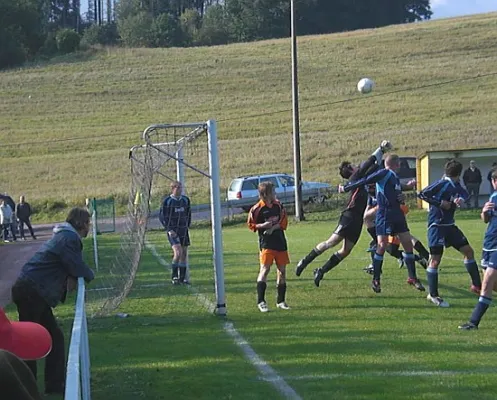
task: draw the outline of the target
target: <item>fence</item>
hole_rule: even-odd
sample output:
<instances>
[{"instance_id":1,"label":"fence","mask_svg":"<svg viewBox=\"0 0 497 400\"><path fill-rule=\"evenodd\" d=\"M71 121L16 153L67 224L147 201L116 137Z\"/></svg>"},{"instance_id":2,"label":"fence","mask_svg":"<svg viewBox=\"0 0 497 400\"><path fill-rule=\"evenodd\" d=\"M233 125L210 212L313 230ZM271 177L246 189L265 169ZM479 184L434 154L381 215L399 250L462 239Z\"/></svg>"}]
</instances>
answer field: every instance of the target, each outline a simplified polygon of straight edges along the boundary
<instances>
[{"instance_id":1,"label":"fence","mask_svg":"<svg viewBox=\"0 0 497 400\"><path fill-rule=\"evenodd\" d=\"M65 394L65 400L91 400L90 385L90 367L89 346L87 320L85 306L85 283L83 278L79 278L78 282L77 297L75 310L75 314L72 331L67 366L67 372Z\"/></svg>"}]
</instances>

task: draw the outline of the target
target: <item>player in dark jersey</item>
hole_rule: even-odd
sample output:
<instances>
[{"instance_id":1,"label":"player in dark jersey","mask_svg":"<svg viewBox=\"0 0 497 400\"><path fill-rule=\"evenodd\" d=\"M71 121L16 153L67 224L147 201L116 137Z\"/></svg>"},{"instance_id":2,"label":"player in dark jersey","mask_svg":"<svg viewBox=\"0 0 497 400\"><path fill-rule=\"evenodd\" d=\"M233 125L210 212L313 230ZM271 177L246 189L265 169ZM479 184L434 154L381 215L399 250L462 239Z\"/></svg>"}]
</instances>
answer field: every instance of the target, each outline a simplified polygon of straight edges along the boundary
<instances>
[{"instance_id":1,"label":"player in dark jersey","mask_svg":"<svg viewBox=\"0 0 497 400\"><path fill-rule=\"evenodd\" d=\"M442 258L444 247L453 247L463 255L465 266L471 278L472 283L470 289L473 293L480 293L481 287L481 279L477 264L474 258L474 252L467 239L460 229L455 224L454 214L456 209L469 199L469 194L461 185L459 181L462 170L462 164L454 159L445 163L445 176L422 190L419 194L420 198L430 204L428 216L428 243L430 250L430 261L427 270L427 275L429 287L429 293L427 299L440 307L449 307L449 304L440 297L438 291L438 267Z\"/></svg>"},{"instance_id":2,"label":"player in dark jersey","mask_svg":"<svg viewBox=\"0 0 497 400\"><path fill-rule=\"evenodd\" d=\"M363 224L363 215L367 205L368 194L364 185L359 185L351 194L346 208L342 212L337 227L330 237L325 241L320 243L306 256L298 262L295 275L300 276L304 270L314 259L327 250L341 243L342 243L341 249L334 253L331 257L322 267L314 270L314 283L318 287L325 274L338 265L342 260L348 256L360 237ZM340 169L340 175L351 182L355 182L378 169L384 153L391 148L391 143L385 140L380 145L369 158L369 159L358 166L353 165L349 162L342 162Z\"/></svg>"},{"instance_id":3,"label":"player in dark jersey","mask_svg":"<svg viewBox=\"0 0 497 400\"><path fill-rule=\"evenodd\" d=\"M492 289L497 292L497 168L493 167L490 175L492 184L494 191L491 195L489 201L485 203L481 213L481 218L486 225L488 223L484 239L483 250L487 260L487 267L484 276L481 290L479 300L473 311L472 315L468 323L459 326L459 329L468 330L477 329L482 318L492 302Z\"/></svg>"},{"instance_id":4,"label":"player in dark jersey","mask_svg":"<svg viewBox=\"0 0 497 400\"><path fill-rule=\"evenodd\" d=\"M159 217L160 221L164 227L170 244L173 251L173 256L171 265L172 269L172 284L188 283L186 277L187 273L188 247L190 245L189 230L191 222L191 210L190 199L186 196L182 194L182 183L174 180L171 184L171 194L164 199L160 211Z\"/></svg>"},{"instance_id":5,"label":"player in dark jersey","mask_svg":"<svg viewBox=\"0 0 497 400\"><path fill-rule=\"evenodd\" d=\"M378 240L376 252L374 256L373 267L373 278L371 287L376 294L381 292L380 280L384 254L387 248L389 236L398 236L404 249L404 258L409 276L407 283L413 286L418 290L423 291L425 290L423 286L416 275L415 258L413 252L413 247L409 230L404 213L401 206L404 201L404 196L401 189L412 189L412 185L401 185L396 172L400 167L400 161L398 155L388 155L385 160L385 168L378 171L364 178L341 187L339 189L346 192L355 190L359 187L376 182L376 189L378 205L378 209L376 217L376 232Z\"/></svg>"},{"instance_id":6,"label":"player in dark jersey","mask_svg":"<svg viewBox=\"0 0 497 400\"><path fill-rule=\"evenodd\" d=\"M267 285L267 277L270 271L271 265L275 262L277 269L277 298L276 307L285 310L290 309L285 300L286 294L286 266L289 262L286 238L284 232L287 227L288 221L286 212L283 206L275 197L275 192L273 183L269 182L260 182L258 189L260 201L252 207L249 213L247 223L250 230L258 233L260 254L260 268L257 280L257 306L261 312L267 312L269 311L265 297L265 293Z\"/></svg>"}]
</instances>

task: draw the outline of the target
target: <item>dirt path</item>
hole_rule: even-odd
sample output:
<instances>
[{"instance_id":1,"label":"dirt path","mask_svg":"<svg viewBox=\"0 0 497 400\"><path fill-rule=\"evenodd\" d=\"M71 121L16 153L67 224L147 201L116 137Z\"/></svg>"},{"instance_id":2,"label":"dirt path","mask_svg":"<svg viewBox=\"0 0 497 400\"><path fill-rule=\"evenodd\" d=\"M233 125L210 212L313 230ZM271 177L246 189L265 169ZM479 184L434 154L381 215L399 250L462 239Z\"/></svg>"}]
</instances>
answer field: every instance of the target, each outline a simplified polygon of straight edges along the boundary
<instances>
[{"instance_id":1,"label":"dirt path","mask_svg":"<svg viewBox=\"0 0 497 400\"><path fill-rule=\"evenodd\" d=\"M41 246L45 241L51 237L51 225L48 225L41 229L36 229L37 240L36 241L29 238L26 241L18 240L16 242L6 243L0 246L0 307L4 307L10 303L10 290L18 275L21 268Z\"/></svg>"}]
</instances>

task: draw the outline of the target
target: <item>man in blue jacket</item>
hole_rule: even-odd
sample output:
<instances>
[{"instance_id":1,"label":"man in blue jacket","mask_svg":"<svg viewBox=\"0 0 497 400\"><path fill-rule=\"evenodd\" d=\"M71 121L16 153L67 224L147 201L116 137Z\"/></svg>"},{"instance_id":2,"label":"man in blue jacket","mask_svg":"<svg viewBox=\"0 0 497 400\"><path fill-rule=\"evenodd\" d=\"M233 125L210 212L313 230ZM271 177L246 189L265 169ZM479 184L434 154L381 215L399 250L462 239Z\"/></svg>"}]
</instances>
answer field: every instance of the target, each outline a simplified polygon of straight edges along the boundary
<instances>
[{"instance_id":1,"label":"man in blue jacket","mask_svg":"<svg viewBox=\"0 0 497 400\"><path fill-rule=\"evenodd\" d=\"M39 251L24 265L17 280L12 289L12 298L17 307L20 321L29 321L38 323L45 327L51 335L53 343L52 350L45 359L45 394L63 394L65 381L65 350L63 333L57 323L52 311L59 303L64 301L67 293L68 283L75 278L83 277L87 281L91 281L94 277L94 273L84 262L82 256L83 245L82 238L86 237L90 228L90 215L87 210L79 208L73 208L69 213L65 223L58 225L54 228L54 235L50 240L43 244ZM37 370L36 361L27 361L28 365L36 378Z\"/></svg>"}]
</instances>

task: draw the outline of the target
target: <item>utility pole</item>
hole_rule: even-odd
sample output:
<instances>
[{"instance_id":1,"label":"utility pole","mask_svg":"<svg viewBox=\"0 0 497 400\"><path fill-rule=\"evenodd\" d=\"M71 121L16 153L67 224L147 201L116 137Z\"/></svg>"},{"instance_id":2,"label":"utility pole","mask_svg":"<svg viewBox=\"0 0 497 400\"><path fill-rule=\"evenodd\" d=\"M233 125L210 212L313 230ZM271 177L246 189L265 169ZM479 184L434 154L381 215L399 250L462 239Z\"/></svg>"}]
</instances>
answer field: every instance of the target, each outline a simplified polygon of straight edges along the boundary
<instances>
[{"instance_id":1,"label":"utility pole","mask_svg":"<svg viewBox=\"0 0 497 400\"><path fill-rule=\"evenodd\" d=\"M295 6L295 1L291 0L291 31L292 53L292 86L293 118L293 143L295 190L295 218L297 221L301 221L305 220L303 208L302 195L301 158L300 147L299 99L298 84L298 63L297 50L296 29Z\"/></svg>"}]
</instances>

